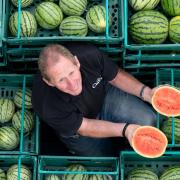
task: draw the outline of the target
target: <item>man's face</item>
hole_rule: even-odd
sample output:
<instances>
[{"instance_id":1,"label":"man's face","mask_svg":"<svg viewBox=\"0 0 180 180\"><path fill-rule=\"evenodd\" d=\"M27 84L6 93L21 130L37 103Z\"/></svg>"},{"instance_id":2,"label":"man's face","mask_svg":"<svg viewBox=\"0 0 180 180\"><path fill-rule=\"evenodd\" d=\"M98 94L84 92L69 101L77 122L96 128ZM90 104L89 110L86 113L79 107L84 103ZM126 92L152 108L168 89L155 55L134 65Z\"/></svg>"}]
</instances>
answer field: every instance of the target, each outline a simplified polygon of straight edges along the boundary
<instances>
[{"instance_id":1,"label":"man's face","mask_svg":"<svg viewBox=\"0 0 180 180\"><path fill-rule=\"evenodd\" d=\"M49 65L47 69L47 73L49 78L50 78L50 81L45 80L45 81L48 85L53 86L60 90L61 91L72 95L75 96L80 94L82 90L82 79L80 71L80 64L77 58L75 58L75 61L72 61L66 58L61 56L61 60L54 64Z\"/></svg>"}]
</instances>

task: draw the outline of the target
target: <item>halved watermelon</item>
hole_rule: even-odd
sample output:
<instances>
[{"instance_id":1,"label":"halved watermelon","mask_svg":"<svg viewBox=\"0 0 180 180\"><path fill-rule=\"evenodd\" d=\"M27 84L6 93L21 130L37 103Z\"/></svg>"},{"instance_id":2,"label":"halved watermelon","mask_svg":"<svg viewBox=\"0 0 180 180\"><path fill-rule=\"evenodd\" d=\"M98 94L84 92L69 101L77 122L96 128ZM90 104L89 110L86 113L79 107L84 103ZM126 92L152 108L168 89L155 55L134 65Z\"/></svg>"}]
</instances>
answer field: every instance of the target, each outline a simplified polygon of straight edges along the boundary
<instances>
[{"instance_id":1,"label":"halved watermelon","mask_svg":"<svg viewBox=\"0 0 180 180\"><path fill-rule=\"evenodd\" d=\"M132 146L135 152L136 152L140 155L149 158L155 158L159 157L164 154L165 151L168 144L168 142L167 138L164 133L157 128L150 126L143 126L138 128L137 128L133 135L132 142Z\"/></svg>"},{"instance_id":2,"label":"halved watermelon","mask_svg":"<svg viewBox=\"0 0 180 180\"><path fill-rule=\"evenodd\" d=\"M177 89L173 87L168 85L164 85L157 88L154 93L152 99L152 105L155 110L159 113L161 114L169 117L174 116L180 116L180 91Z\"/></svg>"}]
</instances>

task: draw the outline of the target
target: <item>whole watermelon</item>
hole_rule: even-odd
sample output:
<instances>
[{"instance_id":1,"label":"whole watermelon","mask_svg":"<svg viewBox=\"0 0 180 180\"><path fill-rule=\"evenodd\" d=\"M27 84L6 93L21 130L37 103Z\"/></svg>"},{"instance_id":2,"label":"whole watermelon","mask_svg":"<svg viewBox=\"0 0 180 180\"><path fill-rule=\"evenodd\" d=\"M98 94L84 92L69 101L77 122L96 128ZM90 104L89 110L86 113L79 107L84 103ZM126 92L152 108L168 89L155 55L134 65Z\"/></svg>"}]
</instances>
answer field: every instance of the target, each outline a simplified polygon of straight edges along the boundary
<instances>
[{"instance_id":1,"label":"whole watermelon","mask_svg":"<svg viewBox=\"0 0 180 180\"><path fill-rule=\"evenodd\" d=\"M70 174L64 174L62 178L62 180L73 180L71 179L78 180L88 180L88 175L86 174L82 174L81 172L87 171L85 167L83 165L79 164L73 164L69 166L64 170L67 171L71 171L72 173ZM74 174L73 175L73 171L80 172L79 174L77 173L78 174Z\"/></svg>"},{"instance_id":2,"label":"whole watermelon","mask_svg":"<svg viewBox=\"0 0 180 180\"><path fill-rule=\"evenodd\" d=\"M180 16L175 16L177 17L173 17L170 21L169 30L169 37L172 42L176 43L180 43Z\"/></svg>"},{"instance_id":3,"label":"whole watermelon","mask_svg":"<svg viewBox=\"0 0 180 180\"><path fill-rule=\"evenodd\" d=\"M15 112L15 105L13 101L9 99L5 98L0 98L0 123L4 123L10 121L12 119L13 115Z\"/></svg>"},{"instance_id":4,"label":"whole watermelon","mask_svg":"<svg viewBox=\"0 0 180 180\"><path fill-rule=\"evenodd\" d=\"M22 108L23 102L24 104L25 109L31 109L32 107L31 97L32 93L31 89L27 88L26 89L23 95L23 89L19 88L18 88L15 93L14 97L14 101L15 105L19 108ZM24 99L23 97L24 95Z\"/></svg>"},{"instance_id":5,"label":"whole watermelon","mask_svg":"<svg viewBox=\"0 0 180 180\"><path fill-rule=\"evenodd\" d=\"M20 0L21 4L21 8L24 8L30 6L33 2L33 0ZM17 7L18 7L18 0L11 0L12 4Z\"/></svg>"},{"instance_id":6,"label":"whole watermelon","mask_svg":"<svg viewBox=\"0 0 180 180\"><path fill-rule=\"evenodd\" d=\"M16 148L18 146L19 142L19 135L17 131L12 127L6 126L2 126L4 127L0 127L0 149L5 150L12 150Z\"/></svg>"},{"instance_id":7,"label":"whole watermelon","mask_svg":"<svg viewBox=\"0 0 180 180\"><path fill-rule=\"evenodd\" d=\"M21 11L20 18L21 16L20 21L20 36L23 37L28 37L35 36L37 31L37 23L34 16L29 12L27 11ZM9 22L9 29L11 33L13 36L17 36L18 30L18 12L13 13L10 17Z\"/></svg>"},{"instance_id":8,"label":"whole watermelon","mask_svg":"<svg viewBox=\"0 0 180 180\"><path fill-rule=\"evenodd\" d=\"M23 115L21 110L18 110L13 116L12 120L12 124L15 129L19 132L21 131L22 127L22 117L23 119L24 125L24 129L23 133L28 133L33 129L34 125L34 121L33 116L31 112L27 110L24 111L24 113Z\"/></svg>"},{"instance_id":9,"label":"whole watermelon","mask_svg":"<svg viewBox=\"0 0 180 180\"><path fill-rule=\"evenodd\" d=\"M20 172L19 174L18 171L18 164L13 164L15 165L10 166L8 170L7 171L7 180L18 180L18 174L20 175L20 178L19 179L22 180L32 180L32 174L29 168L30 167L28 167L25 165L21 164L20 168Z\"/></svg>"},{"instance_id":10,"label":"whole watermelon","mask_svg":"<svg viewBox=\"0 0 180 180\"><path fill-rule=\"evenodd\" d=\"M6 180L6 175L4 170L2 169L0 169L0 180Z\"/></svg>"},{"instance_id":11,"label":"whole watermelon","mask_svg":"<svg viewBox=\"0 0 180 180\"><path fill-rule=\"evenodd\" d=\"M35 17L38 23L42 28L47 29L54 29L59 26L63 18L63 14L59 6L56 4L52 2L43 2L41 3L36 7L35 12Z\"/></svg>"},{"instance_id":12,"label":"whole watermelon","mask_svg":"<svg viewBox=\"0 0 180 180\"><path fill-rule=\"evenodd\" d=\"M50 174L45 176L45 180L60 180L60 177L58 175L54 174Z\"/></svg>"},{"instance_id":13,"label":"whole watermelon","mask_svg":"<svg viewBox=\"0 0 180 180\"><path fill-rule=\"evenodd\" d=\"M108 175L98 174L92 174L94 175L90 175L88 180L112 180L112 177Z\"/></svg>"},{"instance_id":14,"label":"whole watermelon","mask_svg":"<svg viewBox=\"0 0 180 180\"><path fill-rule=\"evenodd\" d=\"M176 180L177 179L178 180L180 176L180 166L176 165L178 166L171 166L165 169L162 173L159 179L160 180Z\"/></svg>"},{"instance_id":15,"label":"whole watermelon","mask_svg":"<svg viewBox=\"0 0 180 180\"><path fill-rule=\"evenodd\" d=\"M129 3L133 9L137 11L142 10L151 10L155 8L158 4L160 1L161 0L129 0Z\"/></svg>"},{"instance_id":16,"label":"whole watermelon","mask_svg":"<svg viewBox=\"0 0 180 180\"><path fill-rule=\"evenodd\" d=\"M87 4L87 0L60 0L59 3L60 8L62 9L63 13L69 16L78 16L82 15L86 8Z\"/></svg>"},{"instance_id":17,"label":"whole watermelon","mask_svg":"<svg viewBox=\"0 0 180 180\"><path fill-rule=\"evenodd\" d=\"M132 16L129 23L129 31L131 36L134 41L140 44L158 44L163 43L166 39L168 35L168 19L161 13L157 11L153 10L148 10L144 11L140 11L136 13L133 15Z\"/></svg>"},{"instance_id":18,"label":"whole watermelon","mask_svg":"<svg viewBox=\"0 0 180 180\"><path fill-rule=\"evenodd\" d=\"M166 135L170 144L172 141L173 134L172 133L172 119L170 116L168 119L162 122L161 129ZM180 118L174 118L174 136L175 140L174 138L176 144L179 144L180 142Z\"/></svg>"},{"instance_id":19,"label":"whole watermelon","mask_svg":"<svg viewBox=\"0 0 180 180\"><path fill-rule=\"evenodd\" d=\"M96 6L92 6L88 11L86 15L86 19L89 29L90 29L94 32L97 33L101 33L105 32L106 28L106 10L104 6L100 5L94 5ZM109 28L112 24L112 18L109 12L109 23L108 21Z\"/></svg>"},{"instance_id":20,"label":"whole watermelon","mask_svg":"<svg viewBox=\"0 0 180 180\"><path fill-rule=\"evenodd\" d=\"M161 5L166 14L172 16L176 16L180 15L180 0L161 0Z\"/></svg>"},{"instance_id":21,"label":"whole watermelon","mask_svg":"<svg viewBox=\"0 0 180 180\"><path fill-rule=\"evenodd\" d=\"M150 168L147 168L143 167L141 168L135 168L133 169L128 173L127 180L135 180L142 179L146 180L144 179L153 180L159 180L159 179L156 173Z\"/></svg>"},{"instance_id":22,"label":"whole watermelon","mask_svg":"<svg viewBox=\"0 0 180 180\"><path fill-rule=\"evenodd\" d=\"M85 19L79 16L69 16L64 19L63 20L59 28L60 34L64 36L81 36L83 37L87 35L88 31L88 27Z\"/></svg>"}]
</instances>

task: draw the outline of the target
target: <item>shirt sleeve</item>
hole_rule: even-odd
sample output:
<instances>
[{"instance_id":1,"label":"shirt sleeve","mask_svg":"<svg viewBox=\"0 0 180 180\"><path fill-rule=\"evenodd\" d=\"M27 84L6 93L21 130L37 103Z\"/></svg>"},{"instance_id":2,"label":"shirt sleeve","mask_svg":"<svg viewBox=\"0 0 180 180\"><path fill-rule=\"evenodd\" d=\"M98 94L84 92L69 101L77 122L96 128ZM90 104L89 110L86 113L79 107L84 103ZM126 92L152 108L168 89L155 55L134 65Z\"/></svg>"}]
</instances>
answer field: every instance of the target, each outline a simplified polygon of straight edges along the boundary
<instances>
[{"instance_id":1,"label":"shirt sleeve","mask_svg":"<svg viewBox=\"0 0 180 180\"><path fill-rule=\"evenodd\" d=\"M74 112L72 113L60 113L56 115L58 116L51 117L44 119L48 124L50 126L55 130L58 135L63 136L72 136L76 134L78 130L81 125L83 117L82 118L82 114Z\"/></svg>"}]
</instances>

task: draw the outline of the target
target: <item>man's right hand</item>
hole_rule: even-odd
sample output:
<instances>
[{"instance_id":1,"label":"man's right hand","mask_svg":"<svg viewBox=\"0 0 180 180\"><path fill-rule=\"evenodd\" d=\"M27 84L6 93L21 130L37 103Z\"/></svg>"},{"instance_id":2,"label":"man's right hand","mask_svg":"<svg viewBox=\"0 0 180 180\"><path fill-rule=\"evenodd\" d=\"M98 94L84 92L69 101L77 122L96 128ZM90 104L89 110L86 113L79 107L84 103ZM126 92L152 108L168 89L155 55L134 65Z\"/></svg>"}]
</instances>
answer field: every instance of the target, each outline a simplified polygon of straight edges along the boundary
<instances>
[{"instance_id":1,"label":"man's right hand","mask_svg":"<svg viewBox=\"0 0 180 180\"><path fill-rule=\"evenodd\" d=\"M129 124L126 130L125 135L129 142L132 147L132 140L134 133L137 128L142 127L140 125L134 124Z\"/></svg>"}]
</instances>

